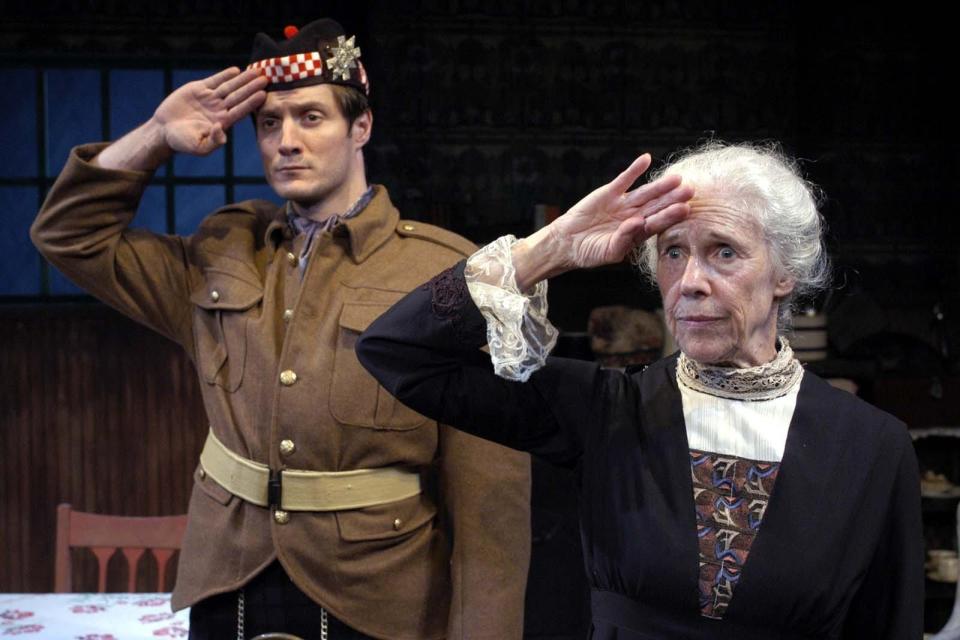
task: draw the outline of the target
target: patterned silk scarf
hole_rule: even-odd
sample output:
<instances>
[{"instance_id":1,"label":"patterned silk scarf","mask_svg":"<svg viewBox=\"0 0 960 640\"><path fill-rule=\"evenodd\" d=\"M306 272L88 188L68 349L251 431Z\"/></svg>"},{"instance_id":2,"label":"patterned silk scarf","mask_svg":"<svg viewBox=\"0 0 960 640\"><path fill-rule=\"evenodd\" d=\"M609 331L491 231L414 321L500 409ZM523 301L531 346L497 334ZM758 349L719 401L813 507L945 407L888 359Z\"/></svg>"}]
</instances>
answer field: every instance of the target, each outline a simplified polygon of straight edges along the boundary
<instances>
[{"instance_id":1,"label":"patterned silk scarf","mask_svg":"<svg viewBox=\"0 0 960 640\"><path fill-rule=\"evenodd\" d=\"M294 234L305 233L307 238L300 253L299 260L299 270L302 277L307 261L315 240L320 234L331 230L343 221L356 216L365 208L372 198L374 191L371 185L344 214L334 214L320 221L316 221L298 214L293 209L292 204L288 201L286 207L287 222Z\"/></svg>"}]
</instances>

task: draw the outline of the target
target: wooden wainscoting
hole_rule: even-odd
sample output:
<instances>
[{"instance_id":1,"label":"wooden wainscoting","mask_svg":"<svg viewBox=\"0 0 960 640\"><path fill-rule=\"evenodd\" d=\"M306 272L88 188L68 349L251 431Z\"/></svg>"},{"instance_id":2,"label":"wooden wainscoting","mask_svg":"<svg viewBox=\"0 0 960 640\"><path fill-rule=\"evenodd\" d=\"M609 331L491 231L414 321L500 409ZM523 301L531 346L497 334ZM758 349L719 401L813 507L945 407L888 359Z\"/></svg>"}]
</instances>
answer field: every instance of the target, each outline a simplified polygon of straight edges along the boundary
<instances>
[{"instance_id":1,"label":"wooden wainscoting","mask_svg":"<svg viewBox=\"0 0 960 640\"><path fill-rule=\"evenodd\" d=\"M127 515L164 515L185 513L192 484L191 478L208 428L193 367L179 346L98 303L65 304L0 306L0 551L0 592L41 592L53 590L56 505L68 501L78 510ZM74 558L78 591L95 589L87 583L92 559ZM108 588L125 584L125 576L111 576Z\"/></svg>"}]
</instances>

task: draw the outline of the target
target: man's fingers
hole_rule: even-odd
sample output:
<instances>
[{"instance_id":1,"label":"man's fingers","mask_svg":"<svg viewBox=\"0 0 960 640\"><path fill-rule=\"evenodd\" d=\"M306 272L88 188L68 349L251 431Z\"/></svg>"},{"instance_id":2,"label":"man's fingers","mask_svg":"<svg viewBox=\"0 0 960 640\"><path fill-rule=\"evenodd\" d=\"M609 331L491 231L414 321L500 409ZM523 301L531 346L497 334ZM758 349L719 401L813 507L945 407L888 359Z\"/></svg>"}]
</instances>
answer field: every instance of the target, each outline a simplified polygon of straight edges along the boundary
<instances>
[{"instance_id":1,"label":"man's fingers","mask_svg":"<svg viewBox=\"0 0 960 640\"><path fill-rule=\"evenodd\" d=\"M213 128L211 134L211 139L214 144L216 148L218 148L223 145L227 143L227 137L225 132L223 128L220 124L216 124Z\"/></svg>"},{"instance_id":2,"label":"man's fingers","mask_svg":"<svg viewBox=\"0 0 960 640\"><path fill-rule=\"evenodd\" d=\"M209 89L215 89L226 81L240 73L240 69L237 67L230 67L219 72L202 80L205 87Z\"/></svg>"},{"instance_id":3,"label":"man's fingers","mask_svg":"<svg viewBox=\"0 0 960 640\"><path fill-rule=\"evenodd\" d=\"M225 116L221 121L224 128L230 128L238 121L251 113L255 110L263 103L266 98L266 92L261 89L250 95L240 103L228 109Z\"/></svg>"},{"instance_id":4,"label":"man's fingers","mask_svg":"<svg viewBox=\"0 0 960 640\"><path fill-rule=\"evenodd\" d=\"M651 157L647 152L640 156L625 170L607 185L612 192L617 194L625 192L649 167L651 163Z\"/></svg>"},{"instance_id":5,"label":"man's fingers","mask_svg":"<svg viewBox=\"0 0 960 640\"><path fill-rule=\"evenodd\" d=\"M224 100L224 106L229 109L244 101L250 96L260 91L264 90L268 82L266 76L255 76L248 81L238 86L227 95Z\"/></svg>"},{"instance_id":6,"label":"man's fingers","mask_svg":"<svg viewBox=\"0 0 960 640\"><path fill-rule=\"evenodd\" d=\"M215 88L215 93L218 97L228 99L234 93L244 88L248 85L252 84L256 85L258 89L265 87L268 81L266 77L259 70L253 69L249 69L240 73L234 77L228 79Z\"/></svg>"}]
</instances>

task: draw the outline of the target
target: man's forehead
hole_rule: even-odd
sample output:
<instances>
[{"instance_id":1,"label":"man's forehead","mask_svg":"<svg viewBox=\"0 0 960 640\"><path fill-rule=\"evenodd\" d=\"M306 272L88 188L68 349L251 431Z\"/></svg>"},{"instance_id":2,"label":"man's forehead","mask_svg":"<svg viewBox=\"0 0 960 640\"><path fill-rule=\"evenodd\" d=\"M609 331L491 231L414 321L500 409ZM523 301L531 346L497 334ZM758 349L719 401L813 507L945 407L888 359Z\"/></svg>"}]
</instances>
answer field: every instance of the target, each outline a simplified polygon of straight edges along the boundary
<instances>
[{"instance_id":1,"label":"man's forehead","mask_svg":"<svg viewBox=\"0 0 960 640\"><path fill-rule=\"evenodd\" d=\"M329 84L318 84L285 90L268 92L260 111L274 107L311 104L334 105L335 98L334 93Z\"/></svg>"}]
</instances>

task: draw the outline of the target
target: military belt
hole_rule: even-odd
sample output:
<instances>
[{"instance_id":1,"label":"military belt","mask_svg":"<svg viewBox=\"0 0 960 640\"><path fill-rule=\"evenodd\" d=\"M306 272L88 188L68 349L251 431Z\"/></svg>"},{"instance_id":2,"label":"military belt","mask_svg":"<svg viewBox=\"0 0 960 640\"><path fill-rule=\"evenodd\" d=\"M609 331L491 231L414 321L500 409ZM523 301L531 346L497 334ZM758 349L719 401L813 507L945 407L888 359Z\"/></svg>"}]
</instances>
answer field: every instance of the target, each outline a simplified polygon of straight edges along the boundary
<instances>
[{"instance_id":1,"label":"military belt","mask_svg":"<svg viewBox=\"0 0 960 640\"><path fill-rule=\"evenodd\" d=\"M231 451L210 430L200 457L200 464L205 473L232 494L255 505L290 511L337 511L367 507L394 502L421 494L420 474L416 470L400 467L389 467L332 472L291 469L273 470L264 464L247 459Z\"/></svg>"}]
</instances>

